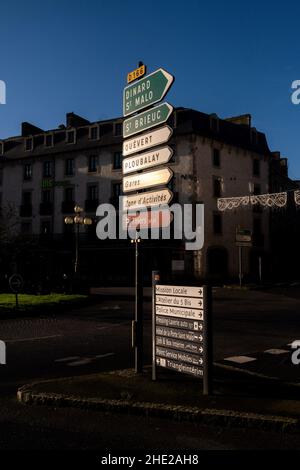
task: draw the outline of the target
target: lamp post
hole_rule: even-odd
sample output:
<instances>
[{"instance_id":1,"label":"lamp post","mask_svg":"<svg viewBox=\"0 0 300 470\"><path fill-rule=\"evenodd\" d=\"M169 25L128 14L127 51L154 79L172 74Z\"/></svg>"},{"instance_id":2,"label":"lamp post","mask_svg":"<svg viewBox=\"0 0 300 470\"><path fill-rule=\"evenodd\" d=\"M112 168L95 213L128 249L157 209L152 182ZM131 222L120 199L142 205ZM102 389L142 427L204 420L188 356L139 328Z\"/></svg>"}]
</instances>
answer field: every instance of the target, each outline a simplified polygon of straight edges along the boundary
<instances>
[{"instance_id":1,"label":"lamp post","mask_svg":"<svg viewBox=\"0 0 300 470\"><path fill-rule=\"evenodd\" d=\"M75 232L75 254L74 273L76 274L78 273L79 259L79 227L82 225L92 225L93 221L91 218L82 216L83 209L79 205L75 205L74 210L75 215L73 216L69 216L65 217L64 222L64 223L68 225L73 225L74 223L76 227Z\"/></svg>"}]
</instances>

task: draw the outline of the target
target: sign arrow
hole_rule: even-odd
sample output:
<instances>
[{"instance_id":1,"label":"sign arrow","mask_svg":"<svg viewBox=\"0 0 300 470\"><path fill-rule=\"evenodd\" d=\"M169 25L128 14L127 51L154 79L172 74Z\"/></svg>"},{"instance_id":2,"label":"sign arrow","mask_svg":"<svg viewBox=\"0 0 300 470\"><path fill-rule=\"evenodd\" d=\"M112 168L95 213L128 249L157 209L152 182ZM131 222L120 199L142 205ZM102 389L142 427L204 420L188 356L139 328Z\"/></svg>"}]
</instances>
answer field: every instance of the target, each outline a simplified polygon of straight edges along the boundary
<instances>
[{"instance_id":1,"label":"sign arrow","mask_svg":"<svg viewBox=\"0 0 300 470\"><path fill-rule=\"evenodd\" d=\"M146 76L142 79L125 87L123 93L123 115L127 116L146 108L162 100L168 91L174 81L174 77L163 69L161 68Z\"/></svg>"},{"instance_id":2,"label":"sign arrow","mask_svg":"<svg viewBox=\"0 0 300 470\"><path fill-rule=\"evenodd\" d=\"M130 136L136 134L164 123L167 121L173 111L173 107L167 103L163 103L158 106L125 120L123 123L123 137L125 138Z\"/></svg>"}]
</instances>

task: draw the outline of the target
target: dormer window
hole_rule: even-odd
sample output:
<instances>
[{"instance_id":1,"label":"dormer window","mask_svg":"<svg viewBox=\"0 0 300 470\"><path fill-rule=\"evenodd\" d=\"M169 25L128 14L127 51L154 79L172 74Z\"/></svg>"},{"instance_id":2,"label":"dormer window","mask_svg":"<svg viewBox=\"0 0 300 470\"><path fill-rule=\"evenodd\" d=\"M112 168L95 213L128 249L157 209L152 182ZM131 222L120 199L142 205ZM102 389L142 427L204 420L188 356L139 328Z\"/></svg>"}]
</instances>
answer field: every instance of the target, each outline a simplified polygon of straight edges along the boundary
<instances>
[{"instance_id":1,"label":"dormer window","mask_svg":"<svg viewBox=\"0 0 300 470\"><path fill-rule=\"evenodd\" d=\"M75 130L68 130L66 133L66 143L69 144L75 144L76 140L76 137Z\"/></svg>"},{"instance_id":2,"label":"dormer window","mask_svg":"<svg viewBox=\"0 0 300 470\"><path fill-rule=\"evenodd\" d=\"M215 114L214 114L210 116L210 127L212 132L218 133L219 131L219 119L217 115Z\"/></svg>"},{"instance_id":3,"label":"dormer window","mask_svg":"<svg viewBox=\"0 0 300 470\"><path fill-rule=\"evenodd\" d=\"M53 147L53 141L54 143L53 134L46 134L45 137L45 146L48 147Z\"/></svg>"},{"instance_id":4,"label":"dormer window","mask_svg":"<svg viewBox=\"0 0 300 470\"><path fill-rule=\"evenodd\" d=\"M99 126L97 125L98 126L94 126L90 127L90 133L89 137L91 140L95 140L99 139Z\"/></svg>"},{"instance_id":5,"label":"dormer window","mask_svg":"<svg viewBox=\"0 0 300 470\"><path fill-rule=\"evenodd\" d=\"M25 151L32 151L33 149L33 138L31 137L29 137L25 139Z\"/></svg>"}]
</instances>

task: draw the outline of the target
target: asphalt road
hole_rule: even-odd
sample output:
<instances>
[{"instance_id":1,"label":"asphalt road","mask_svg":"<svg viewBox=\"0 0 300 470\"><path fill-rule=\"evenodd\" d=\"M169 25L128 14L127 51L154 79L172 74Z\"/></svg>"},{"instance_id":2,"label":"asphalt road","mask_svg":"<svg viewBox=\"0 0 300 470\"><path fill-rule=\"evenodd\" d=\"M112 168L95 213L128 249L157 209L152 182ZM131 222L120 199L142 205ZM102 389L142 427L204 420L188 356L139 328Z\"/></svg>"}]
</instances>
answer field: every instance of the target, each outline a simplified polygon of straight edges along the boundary
<instances>
[{"instance_id":1,"label":"asphalt road","mask_svg":"<svg viewBox=\"0 0 300 470\"><path fill-rule=\"evenodd\" d=\"M256 448L292 448L296 440L268 433L268 440L255 431L226 430L205 429L186 423L174 424L164 420L111 415L72 410L27 407L16 403L15 392L21 384L48 378L87 374L107 370L132 367L133 357L131 346L131 321L133 317L133 302L115 299L101 300L99 304L63 314L59 313L35 318L3 320L0 325L0 338L7 343L7 365L0 367L1 393L0 448L87 448L91 449L114 448L140 449L149 448L181 448L203 449ZM215 359L222 359L230 355L245 354L265 349L279 347L300 337L300 324L299 320L300 300L283 296L276 296L259 292L241 292L217 289L214 293L214 325ZM151 302L145 302L145 361L151 363Z\"/></svg>"}]
</instances>

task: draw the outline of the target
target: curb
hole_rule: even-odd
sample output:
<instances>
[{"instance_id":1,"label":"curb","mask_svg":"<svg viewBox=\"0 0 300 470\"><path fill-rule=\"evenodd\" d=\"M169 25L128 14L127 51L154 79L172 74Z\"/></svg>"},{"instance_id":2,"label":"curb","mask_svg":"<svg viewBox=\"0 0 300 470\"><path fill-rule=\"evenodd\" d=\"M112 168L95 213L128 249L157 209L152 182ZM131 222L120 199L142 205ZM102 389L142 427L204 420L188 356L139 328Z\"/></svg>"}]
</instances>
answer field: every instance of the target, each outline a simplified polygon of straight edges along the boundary
<instances>
[{"instance_id":1,"label":"curb","mask_svg":"<svg viewBox=\"0 0 300 470\"><path fill-rule=\"evenodd\" d=\"M214 362L213 365L218 368L235 372L249 376L250 376L270 381L271 382L278 382L282 383L282 380L278 377L274 376L270 376L260 373L255 372L230 365L224 364L222 363ZM284 381L284 386L300 388L300 382L290 382Z\"/></svg>"},{"instance_id":2,"label":"curb","mask_svg":"<svg viewBox=\"0 0 300 470\"><path fill-rule=\"evenodd\" d=\"M18 390L17 395L17 400L22 403L29 404L62 407L73 407L89 410L124 413L128 413L150 417L162 417L172 419L178 421L190 421L200 423L206 425L212 425L224 427L242 427L281 432L297 432L300 428L298 419L281 416L266 415L254 413L240 412L236 411L210 408L202 408L186 406L162 404L146 402L135 402L128 400L92 399L88 399L52 393L34 392L27 384Z\"/></svg>"}]
</instances>

